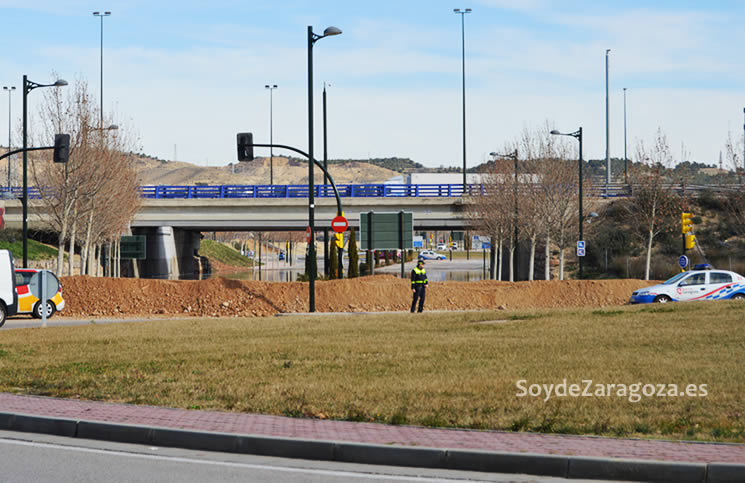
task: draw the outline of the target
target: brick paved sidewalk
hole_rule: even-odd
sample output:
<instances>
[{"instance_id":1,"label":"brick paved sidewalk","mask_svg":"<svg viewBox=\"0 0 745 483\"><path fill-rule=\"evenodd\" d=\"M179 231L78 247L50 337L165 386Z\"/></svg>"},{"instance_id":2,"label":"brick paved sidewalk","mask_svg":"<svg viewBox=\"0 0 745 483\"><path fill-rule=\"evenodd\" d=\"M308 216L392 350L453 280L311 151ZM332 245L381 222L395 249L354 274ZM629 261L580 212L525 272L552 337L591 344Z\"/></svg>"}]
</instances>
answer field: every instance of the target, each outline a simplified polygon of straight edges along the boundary
<instances>
[{"instance_id":1,"label":"brick paved sidewalk","mask_svg":"<svg viewBox=\"0 0 745 483\"><path fill-rule=\"evenodd\" d=\"M25 414L29 415L189 430L335 441L375 444L525 453L701 463L745 463L745 444L697 443L542 434L489 431L438 429L380 424L293 418L252 414L177 409L61 399L0 393L0 412Z\"/></svg>"}]
</instances>

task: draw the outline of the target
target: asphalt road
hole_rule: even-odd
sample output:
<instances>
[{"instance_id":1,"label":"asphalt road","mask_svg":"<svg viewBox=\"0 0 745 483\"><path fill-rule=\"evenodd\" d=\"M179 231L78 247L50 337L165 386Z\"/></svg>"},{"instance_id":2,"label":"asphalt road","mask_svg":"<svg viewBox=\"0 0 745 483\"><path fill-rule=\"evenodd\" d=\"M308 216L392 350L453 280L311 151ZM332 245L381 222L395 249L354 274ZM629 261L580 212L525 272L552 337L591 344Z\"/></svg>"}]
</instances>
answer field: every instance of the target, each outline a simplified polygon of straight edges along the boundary
<instances>
[{"instance_id":1,"label":"asphalt road","mask_svg":"<svg viewBox=\"0 0 745 483\"><path fill-rule=\"evenodd\" d=\"M523 475L509 475L351 464L218 453L74 439L37 434L0 431L0 452L2 459L1 482L27 481L65 483L105 482L116 483L157 482L202 483L208 481L233 482L376 482L432 482L447 481L534 482L565 482L571 480L552 478L540 478Z\"/></svg>"}]
</instances>

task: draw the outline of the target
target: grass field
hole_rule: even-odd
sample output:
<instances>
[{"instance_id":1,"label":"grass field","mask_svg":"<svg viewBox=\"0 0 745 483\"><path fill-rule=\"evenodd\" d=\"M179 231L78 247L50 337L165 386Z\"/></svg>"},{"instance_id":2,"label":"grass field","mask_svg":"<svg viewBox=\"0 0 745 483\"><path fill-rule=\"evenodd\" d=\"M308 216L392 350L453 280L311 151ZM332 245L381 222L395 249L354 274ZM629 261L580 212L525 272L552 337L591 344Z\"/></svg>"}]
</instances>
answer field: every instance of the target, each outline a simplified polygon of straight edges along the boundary
<instances>
[{"instance_id":1,"label":"grass field","mask_svg":"<svg viewBox=\"0 0 745 483\"><path fill-rule=\"evenodd\" d=\"M231 266L238 267L251 267L253 264L253 260L240 254L240 252L231 247L219 242L207 239L201 240L199 254Z\"/></svg>"},{"instance_id":2,"label":"grass field","mask_svg":"<svg viewBox=\"0 0 745 483\"><path fill-rule=\"evenodd\" d=\"M191 320L39 329L2 330L0 342L0 390L8 392L167 406L431 426L743 442L745 435L745 374L741 362L745 352L744 305L733 302L698 303L591 310L374 315ZM593 393L599 384L664 384L666 397L640 397L637 403L628 395L581 397L519 397L518 380L526 388L533 384L558 384L566 380L568 384L591 380ZM683 392L691 383L699 397L670 395L671 383Z\"/></svg>"},{"instance_id":3,"label":"grass field","mask_svg":"<svg viewBox=\"0 0 745 483\"><path fill-rule=\"evenodd\" d=\"M45 260L57 258L58 250L40 243L34 240L29 239L27 246L29 260ZM21 264L23 257L23 247L22 240L20 239L16 241L0 241L0 249L6 249L11 251L16 261L16 267L21 268Z\"/></svg>"}]
</instances>

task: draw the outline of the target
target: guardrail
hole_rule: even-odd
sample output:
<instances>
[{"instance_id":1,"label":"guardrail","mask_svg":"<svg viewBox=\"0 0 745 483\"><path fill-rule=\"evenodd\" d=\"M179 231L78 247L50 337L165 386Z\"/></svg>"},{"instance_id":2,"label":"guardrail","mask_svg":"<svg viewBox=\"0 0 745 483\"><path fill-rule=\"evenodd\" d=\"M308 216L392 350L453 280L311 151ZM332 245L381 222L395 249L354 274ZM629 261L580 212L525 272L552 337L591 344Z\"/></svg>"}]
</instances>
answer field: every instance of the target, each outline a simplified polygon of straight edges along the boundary
<instances>
[{"instance_id":1,"label":"guardrail","mask_svg":"<svg viewBox=\"0 0 745 483\"><path fill-rule=\"evenodd\" d=\"M141 197L149 199L214 199L237 198L308 198L308 185L149 185L139 187ZM393 197L462 197L464 192L462 184L344 184L336 186L341 197L352 198ZM607 189L604 185L592 186L586 190L587 196L602 198L630 197L635 186L623 184L610 184ZM718 193L725 193L745 189L742 185L676 185L671 188L680 194L687 193L696 196L706 189ZM0 198L11 199L22 198L22 187L0 187ZM333 188L329 185L315 185L314 197L334 197ZM470 184L465 187L468 195L486 194L486 186L481 184ZM28 199L42 199L39 187L28 187Z\"/></svg>"}]
</instances>

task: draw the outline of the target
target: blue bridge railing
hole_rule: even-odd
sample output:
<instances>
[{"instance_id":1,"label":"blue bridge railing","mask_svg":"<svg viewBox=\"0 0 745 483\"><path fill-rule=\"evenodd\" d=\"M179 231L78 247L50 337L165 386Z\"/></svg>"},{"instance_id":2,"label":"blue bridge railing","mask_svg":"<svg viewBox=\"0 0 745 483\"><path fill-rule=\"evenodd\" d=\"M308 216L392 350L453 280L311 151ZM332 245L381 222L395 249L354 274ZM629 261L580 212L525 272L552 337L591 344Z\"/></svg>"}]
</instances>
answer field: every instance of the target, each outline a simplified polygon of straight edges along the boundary
<instances>
[{"instance_id":1,"label":"blue bridge railing","mask_svg":"<svg viewBox=\"0 0 745 483\"><path fill-rule=\"evenodd\" d=\"M148 199L214 199L237 198L308 198L308 184L297 185L146 185L139 188L141 196ZM337 188L341 197L350 198L413 197L462 197L464 192L462 184L340 184ZM626 197L631 195L633 189L631 185L610 185L607 193L604 186L594 186L588 189L588 196L605 197ZM685 187L678 186L673 188L681 192L690 192L695 195L702 190L709 189L719 192L735 189L730 185L710 186L695 186L689 185ZM22 197L22 187L14 187L9 190L5 187L0 187L0 198L10 199ZM314 197L334 197L332 185L314 185ZM478 195L486 193L483 184L470 184L466 186L466 195ZM28 187L28 199L41 199L41 193L38 187Z\"/></svg>"},{"instance_id":2,"label":"blue bridge railing","mask_svg":"<svg viewBox=\"0 0 745 483\"><path fill-rule=\"evenodd\" d=\"M207 185L171 186L166 185L154 186L141 186L140 191L143 198L163 199L176 198L182 199L229 198L308 198L308 184L304 185L225 185L211 186ZM463 184L406 184L402 185L384 184L342 184L337 186L340 197L460 197L463 193ZM314 190L314 197L334 197L334 192L331 185L315 185ZM466 191L470 194L479 194L482 190L482 185L478 184L467 185Z\"/></svg>"}]
</instances>

